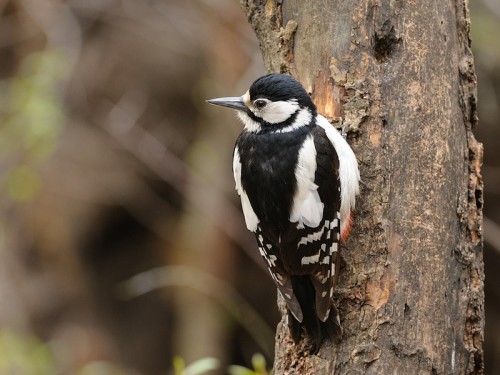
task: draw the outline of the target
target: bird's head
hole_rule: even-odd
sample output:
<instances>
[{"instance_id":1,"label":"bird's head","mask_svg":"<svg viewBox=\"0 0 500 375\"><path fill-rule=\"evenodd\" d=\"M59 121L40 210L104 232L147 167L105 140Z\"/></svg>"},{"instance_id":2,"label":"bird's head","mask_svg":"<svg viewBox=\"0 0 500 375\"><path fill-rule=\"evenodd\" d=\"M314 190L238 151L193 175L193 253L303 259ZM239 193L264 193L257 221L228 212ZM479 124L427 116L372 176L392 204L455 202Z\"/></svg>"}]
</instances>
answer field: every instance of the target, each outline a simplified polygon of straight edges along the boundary
<instances>
[{"instance_id":1,"label":"bird's head","mask_svg":"<svg viewBox=\"0 0 500 375\"><path fill-rule=\"evenodd\" d=\"M237 97L229 97L207 100L208 103L227 107L238 110L238 115L244 124L247 131L254 132L266 131L275 132L287 132L310 124L316 115L316 108L309 95L299 82L289 76L281 74L268 74L257 79L243 96Z\"/></svg>"}]
</instances>

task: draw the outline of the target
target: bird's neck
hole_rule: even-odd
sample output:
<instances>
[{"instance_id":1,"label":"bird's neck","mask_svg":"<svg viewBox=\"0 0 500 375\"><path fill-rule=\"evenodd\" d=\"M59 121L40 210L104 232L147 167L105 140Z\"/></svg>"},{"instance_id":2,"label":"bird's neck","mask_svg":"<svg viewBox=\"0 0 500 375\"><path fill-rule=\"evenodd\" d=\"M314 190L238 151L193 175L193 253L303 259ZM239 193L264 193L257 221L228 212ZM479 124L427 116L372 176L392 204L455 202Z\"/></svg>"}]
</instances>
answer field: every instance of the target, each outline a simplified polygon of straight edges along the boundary
<instances>
[{"instance_id":1,"label":"bird's neck","mask_svg":"<svg viewBox=\"0 0 500 375\"><path fill-rule=\"evenodd\" d=\"M247 132L263 134L276 133L285 133L292 132L301 128L315 126L315 114L310 108L300 108L293 113L284 121L277 123L270 123L250 112L238 112L238 116L243 123L244 127Z\"/></svg>"}]
</instances>

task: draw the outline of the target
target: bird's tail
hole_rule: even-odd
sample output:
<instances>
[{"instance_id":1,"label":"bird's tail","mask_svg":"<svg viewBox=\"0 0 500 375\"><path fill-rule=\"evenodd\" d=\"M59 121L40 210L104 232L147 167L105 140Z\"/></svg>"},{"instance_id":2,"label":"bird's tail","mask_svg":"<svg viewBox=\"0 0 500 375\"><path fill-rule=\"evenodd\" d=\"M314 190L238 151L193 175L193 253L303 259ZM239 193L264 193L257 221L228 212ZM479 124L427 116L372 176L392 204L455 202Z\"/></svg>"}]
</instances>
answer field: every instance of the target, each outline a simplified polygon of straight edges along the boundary
<instances>
[{"instance_id":1,"label":"bird's tail","mask_svg":"<svg viewBox=\"0 0 500 375\"><path fill-rule=\"evenodd\" d=\"M288 311L288 323L290 332L293 339L297 344L305 334L310 344L312 353L317 353L325 340L336 342L340 340L342 335L342 329L340 323L338 312L332 303L329 316L324 322L318 318L316 310L316 292L310 277L311 276L305 275L291 277L294 292L301 307L303 315L302 322L297 321L292 314Z\"/></svg>"}]
</instances>

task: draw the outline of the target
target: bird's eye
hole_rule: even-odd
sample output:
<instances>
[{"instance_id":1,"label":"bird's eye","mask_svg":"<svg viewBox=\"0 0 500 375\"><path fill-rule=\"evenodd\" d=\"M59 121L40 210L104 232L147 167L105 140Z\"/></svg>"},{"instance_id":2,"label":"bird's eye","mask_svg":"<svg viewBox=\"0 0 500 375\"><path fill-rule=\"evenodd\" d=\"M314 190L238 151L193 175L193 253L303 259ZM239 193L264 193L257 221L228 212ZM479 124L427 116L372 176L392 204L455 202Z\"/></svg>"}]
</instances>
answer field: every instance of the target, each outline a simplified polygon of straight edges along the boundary
<instances>
[{"instance_id":1,"label":"bird's eye","mask_svg":"<svg viewBox=\"0 0 500 375\"><path fill-rule=\"evenodd\" d=\"M265 107L267 105L267 101L263 99L258 99L254 101L254 105L257 109L261 109Z\"/></svg>"}]
</instances>

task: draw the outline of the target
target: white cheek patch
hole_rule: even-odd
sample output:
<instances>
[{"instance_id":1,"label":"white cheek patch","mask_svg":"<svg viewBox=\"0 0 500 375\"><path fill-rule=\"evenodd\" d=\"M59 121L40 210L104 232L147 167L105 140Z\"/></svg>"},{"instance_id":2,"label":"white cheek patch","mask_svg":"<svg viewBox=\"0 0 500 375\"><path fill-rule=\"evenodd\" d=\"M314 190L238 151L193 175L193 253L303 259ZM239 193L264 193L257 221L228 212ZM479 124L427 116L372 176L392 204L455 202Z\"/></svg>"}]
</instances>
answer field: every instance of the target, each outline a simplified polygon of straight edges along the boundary
<instances>
[{"instance_id":1,"label":"white cheek patch","mask_svg":"<svg viewBox=\"0 0 500 375\"><path fill-rule=\"evenodd\" d=\"M258 132L261 130L261 125L257 122L250 118L245 112L241 111L237 111L237 115L244 125L245 130L246 130L253 133Z\"/></svg>"},{"instance_id":2,"label":"white cheek patch","mask_svg":"<svg viewBox=\"0 0 500 375\"><path fill-rule=\"evenodd\" d=\"M295 99L290 101L285 101L269 102L263 110L255 114L260 117L265 121L272 124L280 123L286 120L300 108L298 103Z\"/></svg>"}]
</instances>

